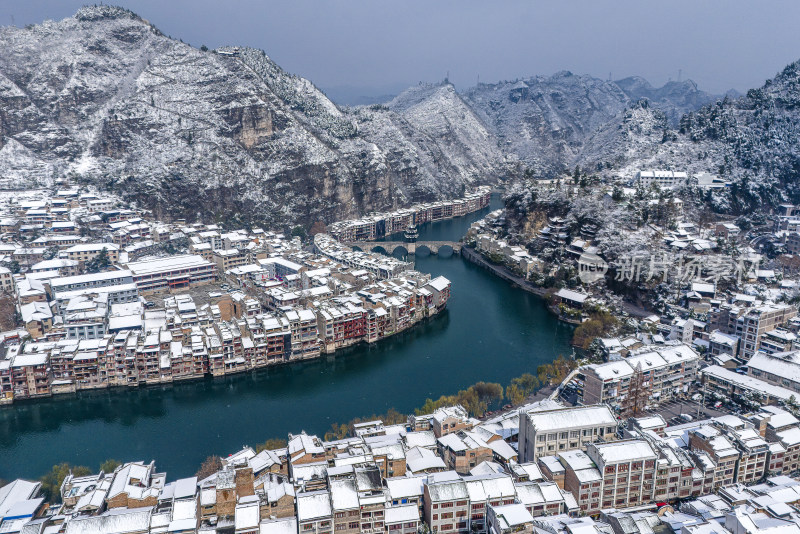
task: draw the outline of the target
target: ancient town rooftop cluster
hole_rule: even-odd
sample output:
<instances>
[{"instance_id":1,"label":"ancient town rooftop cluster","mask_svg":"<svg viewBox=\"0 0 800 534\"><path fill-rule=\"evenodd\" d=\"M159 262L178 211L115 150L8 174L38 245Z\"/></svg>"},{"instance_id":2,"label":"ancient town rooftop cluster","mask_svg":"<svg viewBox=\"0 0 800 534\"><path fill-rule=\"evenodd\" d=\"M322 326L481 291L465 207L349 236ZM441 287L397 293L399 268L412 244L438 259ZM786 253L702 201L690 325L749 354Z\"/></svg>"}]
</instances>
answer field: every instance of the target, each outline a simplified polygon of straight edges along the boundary
<instances>
[{"instance_id":1,"label":"ancient town rooftop cluster","mask_svg":"<svg viewBox=\"0 0 800 534\"><path fill-rule=\"evenodd\" d=\"M371 343L407 329L444 309L450 296L450 280L413 271L411 263L374 253L357 251L319 232L312 243L260 228L223 230L219 225L159 221L138 210L125 208L116 197L62 184L54 190L6 192L0 200L0 288L5 295L6 316L20 320L1 334L3 351L0 357L0 403L90 388L157 383L241 372L269 365L313 358L359 342ZM462 200L411 208L434 221L482 208L488 200L488 189Z\"/></svg>"}]
</instances>

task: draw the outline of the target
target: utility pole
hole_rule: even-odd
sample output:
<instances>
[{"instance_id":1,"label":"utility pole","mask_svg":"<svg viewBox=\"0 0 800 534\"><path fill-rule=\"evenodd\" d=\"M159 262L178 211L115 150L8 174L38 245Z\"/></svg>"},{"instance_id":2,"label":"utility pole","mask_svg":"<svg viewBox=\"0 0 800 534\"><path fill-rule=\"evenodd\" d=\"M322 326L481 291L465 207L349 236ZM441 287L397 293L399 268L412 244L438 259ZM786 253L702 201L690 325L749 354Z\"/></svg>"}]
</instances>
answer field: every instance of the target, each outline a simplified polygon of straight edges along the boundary
<instances>
[{"instance_id":1,"label":"utility pole","mask_svg":"<svg viewBox=\"0 0 800 534\"><path fill-rule=\"evenodd\" d=\"M698 405L697 412L697 417L699 420L701 406L705 406L706 390L706 384L704 380L703 384L702 399L700 405Z\"/></svg>"}]
</instances>

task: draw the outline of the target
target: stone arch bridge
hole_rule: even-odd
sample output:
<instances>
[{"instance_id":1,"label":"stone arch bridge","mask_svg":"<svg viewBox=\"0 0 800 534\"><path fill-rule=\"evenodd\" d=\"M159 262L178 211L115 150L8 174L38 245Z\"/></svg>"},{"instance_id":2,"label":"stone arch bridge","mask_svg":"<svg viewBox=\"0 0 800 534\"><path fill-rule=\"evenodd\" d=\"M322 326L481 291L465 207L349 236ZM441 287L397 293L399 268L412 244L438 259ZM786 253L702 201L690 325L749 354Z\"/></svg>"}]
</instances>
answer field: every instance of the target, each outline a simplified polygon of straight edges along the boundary
<instances>
[{"instance_id":1,"label":"stone arch bridge","mask_svg":"<svg viewBox=\"0 0 800 534\"><path fill-rule=\"evenodd\" d=\"M452 250L453 254L460 254L460 250L462 245L460 242L446 241L418 241L414 243L410 243L401 241L357 241L347 243L351 247L370 252L378 248L382 248L386 253L391 255L396 249L401 248L405 249L410 254L415 254L417 249L426 248L432 254L439 254L440 250L448 248Z\"/></svg>"}]
</instances>

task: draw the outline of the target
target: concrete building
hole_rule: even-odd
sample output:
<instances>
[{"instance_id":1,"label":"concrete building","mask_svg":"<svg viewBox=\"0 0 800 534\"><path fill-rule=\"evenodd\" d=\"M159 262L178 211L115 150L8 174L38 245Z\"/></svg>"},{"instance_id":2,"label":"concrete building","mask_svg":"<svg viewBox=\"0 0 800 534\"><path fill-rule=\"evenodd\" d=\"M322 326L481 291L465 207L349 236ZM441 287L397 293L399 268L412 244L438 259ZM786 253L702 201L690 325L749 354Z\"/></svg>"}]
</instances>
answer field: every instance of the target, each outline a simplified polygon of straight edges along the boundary
<instances>
[{"instance_id":1,"label":"concrete building","mask_svg":"<svg viewBox=\"0 0 800 534\"><path fill-rule=\"evenodd\" d=\"M132 284L134 281L131 270L117 270L90 274L50 279L49 284L54 297L57 298L61 293L87 289L96 289L110 286Z\"/></svg>"},{"instance_id":2,"label":"concrete building","mask_svg":"<svg viewBox=\"0 0 800 534\"><path fill-rule=\"evenodd\" d=\"M211 282L216 278L215 265L196 255L179 255L162 258L132 262L127 265L134 282L141 292L152 291L170 291Z\"/></svg>"},{"instance_id":3,"label":"concrete building","mask_svg":"<svg viewBox=\"0 0 800 534\"><path fill-rule=\"evenodd\" d=\"M601 507L606 508L634 507L649 503L653 501L657 454L646 440L631 440L611 443L594 443L587 445L586 455L592 459L603 477L601 487L602 494Z\"/></svg>"},{"instance_id":4,"label":"concrete building","mask_svg":"<svg viewBox=\"0 0 800 534\"><path fill-rule=\"evenodd\" d=\"M687 173L664 170L645 170L636 172L635 179L637 183L645 187L649 187L652 185L657 185L661 188L671 188L686 183L688 177Z\"/></svg>"},{"instance_id":5,"label":"concrete building","mask_svg":"<svg viewBox=\"0 0 800 534\"><path fill-rule=\"evenodd\" d=\"M798 311L796 306L781 304L766 304L752 308L737 318L735 322L734 331L729 333L735 335L741 340L739 357L744 360L751 358L759 349L764 334L784 324L797 315Z\"/></svg>"},{"instance_id":6,"label":"concrete building","mask_svg":"<svg viewBox=\"0 0 800 534\"><path fill-rule=\"evenodd\" d=\"M646 405L666 401L687 392L689 385L696 379L700 355L686 343L663 347L647 347L639 349L620 360L586 366L584 372L583 402L587 404L607 403L622 411L637 411Z\"/></svg>"},{"instance_id":7,"label":"concrete building","mask_svg":"<svg viewBox=\"0 0 800 534\"><path fill-rule=\"evenodd\" d=\"M796 350L794 351L773 353L769 354L759 351L748 360L747 367L747 371L748 375L773 385L782 387L795 392L800 392L800 351Z\"/></svg>"},{"instance_id":8,"label":"concrete building","mask_svg":"<svg viewBox=\"0 0 800 534\"><path fill-rule=\"evenodd\" d=\"M63 251L58 255L64 258L85 263L95 258L105 249L110 263L115 264L119 261L119 246L112 243L84 243L82 244L77 244Z\"/></svg>"},{"instance_id":9,"label":"concrete building","mask_svg":"<svg viewBox=\"0 0 800 534\"><path fill-rule=\"evenodd\" d=\"M588 444L601 439L615 441L618 421L609 407L604 404L578 407L520 413L519 450L522 462L532 462L543 456L548 456L571 450L582 449Z\"/></svg>"}]
</instances>

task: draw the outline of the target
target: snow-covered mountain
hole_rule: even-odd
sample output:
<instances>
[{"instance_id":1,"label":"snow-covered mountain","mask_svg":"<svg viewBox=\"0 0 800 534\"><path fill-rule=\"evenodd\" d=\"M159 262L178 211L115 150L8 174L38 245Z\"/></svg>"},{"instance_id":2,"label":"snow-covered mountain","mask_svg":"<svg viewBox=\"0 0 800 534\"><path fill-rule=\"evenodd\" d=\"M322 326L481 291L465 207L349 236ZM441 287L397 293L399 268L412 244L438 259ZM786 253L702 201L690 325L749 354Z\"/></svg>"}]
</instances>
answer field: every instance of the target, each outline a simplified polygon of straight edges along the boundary
<instances>
[{"instance_id":1,"label":"snow-covered mountain","mask_svg":"<svg viewBox=\"0 0 800 534\"><path fill-rule=\"evenodd\" d=\"M360 130L366 138L385 149L389 163L396 174L410 177L402 183L407 197L433 197L438 193L457 197L464 193L465 187L487 182L503 174L509 165L496 139L462 99L450 83L415 86L403 92L386 105L357 108L353 113Z\"/></svg>"},{"instance_id":2,"label":"snow-covered mountain","mask_svg":"<svg viewBox=\"0 0 800 534\"><path fill-rule=\"evenodd\" d=\"M734 184L729 190L713 195L712 202L719 210L741 213L786 201L800 203L800 66L800 60L791 64L760 88L749 90L746 95L733 98L727 97L682 116L677 126L670 129L662 113L651 106L627 111L623 127L611 123L600 129L590 138L583 156L584 163L607 161L611 163L606 172L613 176L632 177L637 169L652 168L718 173Z\"/></svg>"},{"instance_id":3,"label":"snow-covered mountain","mask_svg":"<svg viewBox=\"0 0 800 534\"><path fill-rule=\"evenodd\" d=\"M577 75L564 71L549 77L540 76L494 84L481 84L464 92L465 99L489 128L500 140L504 150L517 157L532 174L546 177L558 175L583 160L584 143L601 128L607 128L609 124L619 125L625 118L625 111L641 99L648 99L652 107L662 110L667 118L675 123L683 113L695 110L717 98L699 90L693 82L672 82L657 90L642 78L629 78L615 82L605 81L587 75Z\"/></svg>"},{"instance_id":4,"label":"snow-covered mountain","mask_svg":"<svg viewBox=\"0 0 800 534\"><path fill-rule=\"evenodd\" d=\"M82 8L73 17L26 28L0 27L0 186L42 185L66 175L113 189L164 217L283 225L333 220L420 201L456 196L473 186L521 176L550 178L578 166L609 175L631 176L637 168L656 167L723 172L753 199L799 198L797 63L766 85L739 98L719 98L699 90L692 81L671 82L657 89L636 76L614 82L565 72L494 84L481 84L460 94L449 82L412 87L385 104L341 109L308 80L285 72L262 51L246 48L200 50L166 36L142 18L124 9L103 6Z\"/></svg>"},{"instance_id":5,"label":"snow-covered mountain","mask_svg":"<svg viewBox=\"0 0 800 534\"><path fill-rule=\"evenodd\" d=\"M626 95L633 103L645 99L649 101L651 106L663 112L671 125L675 126L684 114L698 109L703 106L714 102L723 97L707 93L699 89L694 81L688 80L679 82L671 81L658 88L653 87L648 81L641 77L632 76L614 82ZM731 96L737 96L735 92L731 91Z\"/></svg>"},{"instance_id":6,"label":"snow-covered mountain","mask_svg":"<svg viewBox=\"0 0 800 534\"><path fill-rule=\"evenodd\" d=\"M161 215L205 220L248 221L271 224L338 219L419 200L441 198L461 191L470 184L492 182L505 172L503 157L479 121L455 124L462 102L444 95L438 100L441 110L423 129L412 110L397 112L381 108L342 111L308 80L286 73L260 50L225 48L214 51L199 50L168 37L132 12L114 6L84 7L73 17L22 29L13 27L0 28L0 177L7 185L45 184L65 174L116 190Z\"/></svg>"}]
</instances>

